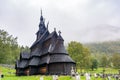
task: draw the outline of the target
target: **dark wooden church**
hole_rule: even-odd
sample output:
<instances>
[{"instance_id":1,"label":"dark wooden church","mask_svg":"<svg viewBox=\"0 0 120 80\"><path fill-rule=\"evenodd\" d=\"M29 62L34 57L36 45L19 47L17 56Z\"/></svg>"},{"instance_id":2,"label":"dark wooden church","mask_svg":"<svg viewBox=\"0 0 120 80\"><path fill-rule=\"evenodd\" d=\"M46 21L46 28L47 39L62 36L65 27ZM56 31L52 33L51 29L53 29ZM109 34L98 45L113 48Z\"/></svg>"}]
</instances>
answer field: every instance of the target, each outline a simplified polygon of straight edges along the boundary
<instances>
[{"instance_id":1,"label":"dark wooden church","mask_svg":"<svg viewBox=\"0 0 120 80\"><path fill-rule=\"evenodd\" d=\"M36 40L30 48L31 52L29 53L24 52L20 53L20 59L16 61L16 66L15 64L16 71L16 75L20 76L21 75L35 75L39 74L50 75L56 75L54 74L61 75L70 75L71 73L71 68L73 68L75 70L76 63L74 62L68 54L64 46L64 40L61 35L61 32L60 31L57 33L55 28L51 34L48 29L48 23L46 27L44 19L42 15L42 11L41 10L41 15L40 20L39 29L36 34L37 35Z\"/></svg>"}]
</instances>

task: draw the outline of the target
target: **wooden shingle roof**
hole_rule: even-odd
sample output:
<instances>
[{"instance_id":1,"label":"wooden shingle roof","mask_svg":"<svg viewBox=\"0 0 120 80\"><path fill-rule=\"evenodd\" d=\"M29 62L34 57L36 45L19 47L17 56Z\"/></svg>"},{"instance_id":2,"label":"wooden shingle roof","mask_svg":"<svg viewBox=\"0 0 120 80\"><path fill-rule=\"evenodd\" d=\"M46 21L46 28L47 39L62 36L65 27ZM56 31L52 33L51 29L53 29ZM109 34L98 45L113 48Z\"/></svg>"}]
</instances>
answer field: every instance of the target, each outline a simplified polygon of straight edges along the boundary
<instances>
[{"instance_id":1,"label":"wooden shingle roof","mask_svg":"<svg viewBox=\"0 0 120 80\"><path fill-rule=\"evenodd\" d=\"M54 31L46 37L45 41L53 37L53 36L57 37L58 36L56 31Z\"/></svg>"},{"instance_id":2,"label":"wooden shingle roof","mask_svg":"<svg viewBox=\"0 0 120 80\"><path fill-rule=\"evenodd\" d=\"M49 35L49 31L47 29L38 40L36 40L30 48L31 48L36 45L36 44L41 43L45 40L47 34L48 35Z\"/></svg>"},{"instance_id":3,"label":"wooden shingle roof","mask_svg":"<svg viewBox=\"0 0 120 80\"><path fill-rule=\"evenodd\" d=\"M26 68L28 65L28 60L22 60L20 61L21 60L17 61L17 65L16 68Z\"/></svg>"},{"instance_id":4,"label":"wooden shingle roof","mask_svg":"<svg viewBox=\"0 0 120 80\"><path fill-rule=\"evenodd\" d=\"M64 62L70 62L74 63L74 61L68 56L70 55L60 54L55 54L50 56L50 59L49 63Z\"/></svg>"},{"instance_id":5,"label":"wooden shingle roof","mask_svg":"<svg viewBox=\"0 0 120 80\"><path fill-rule=\"evenodd\" d=\"M29 66L38 66L39 62L40 62L40 58L38 57L33 57L29 62Z\"/></svg>"},{"instance_id":6,"label":"wooden shingle roof","mask_svg":"<svg viewBox=\"0 0 120 80\"><path fill-rule=\"evenodd\" d=\"M32 52L31 53L30 57L36 56L40 56L40 50L36 49Z\"/></svg>"},{"instance_id":7,"label":"wooden shingle roof","mask_svg":"<svg viewBox=\"0 0 120 80\"><path fill-rule=\"evenodd\" d=\"M41 58L40 59L39 65L46 64L50 63L49 62L50 57L49 56L45 56Z\"/></svg>"},{"instance_id":8,"label":"wooden shingle roof","mask_svg":"<svg viewBox=\"0 0 120 80\"><path fill-rule=\"evenodd\" d=\"M29 59L30 57L30 53L26 52L22 52L21 54L20 52L20 57L23 59Z\"/></svg>"},{"instance_id":9,"label":"wooden shingle roof","mask_svg":"<svg viewBox=\"0 0 120 80\"><path fill-rule=\"evenodd\" d=\"M67 51L66 51L64 46L63 43L62 43L59 41L58 41L55 46L55 47L51 53L63 53L67 54Z\"/></svg>"}]
</instances>

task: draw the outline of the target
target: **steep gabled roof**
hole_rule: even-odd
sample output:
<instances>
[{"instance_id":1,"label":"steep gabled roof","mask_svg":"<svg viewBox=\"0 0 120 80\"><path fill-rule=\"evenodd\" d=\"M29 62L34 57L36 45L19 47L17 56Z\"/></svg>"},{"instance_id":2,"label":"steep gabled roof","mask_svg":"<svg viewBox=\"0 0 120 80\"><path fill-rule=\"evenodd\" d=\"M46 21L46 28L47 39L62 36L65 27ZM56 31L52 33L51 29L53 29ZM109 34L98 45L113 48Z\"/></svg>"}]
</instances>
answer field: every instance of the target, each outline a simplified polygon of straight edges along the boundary
<instances>
[{"instance_id":1,"label":"steep gabled roof","mask_svg":"<svg viewBox=\"0 0 120 80\"><path fill-rule=\"evenodd\" d=\"M47 36L44 35L49 34L49 32L46 28L46 30L38 40L36 40L30 48L31 48L37 44L40 43L42 43Z\"/></svg>"},{"instance_id":2,"label":"steep gabled roof","mask_svg":"<svg viewBox=\"0 0 120 80\"><path fill-rule=\"evenodd\" d=\"M52 38L51 43L50 41L49 47L48 45L46 49L44 50L47 50L43 52L46 53L44 52L49 53L47 52L51 53L63 53L67 54L67 51L65 50L64 43L63 45L64 40L60 34L59 33L59 37L56 32L57 31L53 31L45 40L47 40L51 38ZM54 36L55 34L55 38ZM53 39L53 37L54 37L54 38Z\"/></svg>"},{"instance_id":3,"label":"steep gabled roof","mask_svg":"<svg viewBox=\"0 0 120 80\"><path fill-rule=\"evenodd\" d=\"M67 54L67 52L64 46L64 42L63 44L64 41L62 37L61 36L60 34L57 38L57 40L55 44L54 43L54 47L53 50L49 53L63 53Z\"/></svg>"},{"instance_id":4,"label":"steep gabled roof","mask_svg":"<svg viewBox=\"0 0 120 80\"><path fill-rule=\"evenodd\" d=\"M63 53L67 54L67 50L66 52L64 45L58 42L55 46L55 47L52 52L49 53Z\"/></svg>"},{"instance_id":5,"label":"steep gabled roof","mask_svg":"<svg viewBox=\"0 0 120 80\"><path fill-rule=\"evenodd\" d=\"M64 40L60 34L57 39L60 40L64 41Z\"/></svg>"},{"instance_id":6,"label":"steep gabled roof","mask_svg":"<svg viewBox=\"0 0 120 80\"><path fill-rule=\"evenodd\" d=\"M56 40L58 36L56 31L53 31L52 33L47 36L42 45L42 52L41 50L42 54L40 55L44 55L51 51L51 47L53 47L55 42L55 38ZM50 42L46 45L45 45L47 40L48 41ZM53 42L53 40L54 40L54 41ZM45 44L44 45L44 43L45 43ZM44 48L44 46L45 46L45 47Z\"/></svg>"},{"instance_id":7,"label":"steep gabled roof","mask_svg":"<svg viewBox=\"0 0 120 80\"><path fill-rule=\"evenodd\" d=\"M49 37L46 37L45 41L53 37L53 36L57 37L58 36L56 31L53 31L52 33L47 36Z\"/></svg>"}]
</instances>

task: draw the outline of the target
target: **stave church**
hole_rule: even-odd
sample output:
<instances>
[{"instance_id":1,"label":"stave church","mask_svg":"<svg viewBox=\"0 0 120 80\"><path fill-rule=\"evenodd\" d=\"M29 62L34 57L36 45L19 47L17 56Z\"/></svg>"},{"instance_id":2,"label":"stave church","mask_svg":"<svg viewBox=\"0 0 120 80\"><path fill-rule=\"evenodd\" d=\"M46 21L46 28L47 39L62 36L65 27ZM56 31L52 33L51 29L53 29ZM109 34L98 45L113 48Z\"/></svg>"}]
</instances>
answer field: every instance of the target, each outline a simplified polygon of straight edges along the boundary
<instances>
[{"instance_id":1,"label":"stave church","mask_svg":"<svg viewBox=\"0 0 120 80\"><path fill-rule=\"evenodd\" d=\"M20 55L19 60L17 60L15 65L16 73L17 76L26 75L39 75L37 74L46 75L71 75L71 69L74 69L75 71L76 65L76 64L71 58L67 52L64 45L64 40L61 35L61 32L56 32L56 29L54 29L54 31L50 33L48 29L48 25L49 24L45 25L45 21L42 14L42 10L41 13L39 26L39 28L36 34L36 39L32 46L30 48L30 53L25 52L21 52Z\"/></svg>"}]
</instances>

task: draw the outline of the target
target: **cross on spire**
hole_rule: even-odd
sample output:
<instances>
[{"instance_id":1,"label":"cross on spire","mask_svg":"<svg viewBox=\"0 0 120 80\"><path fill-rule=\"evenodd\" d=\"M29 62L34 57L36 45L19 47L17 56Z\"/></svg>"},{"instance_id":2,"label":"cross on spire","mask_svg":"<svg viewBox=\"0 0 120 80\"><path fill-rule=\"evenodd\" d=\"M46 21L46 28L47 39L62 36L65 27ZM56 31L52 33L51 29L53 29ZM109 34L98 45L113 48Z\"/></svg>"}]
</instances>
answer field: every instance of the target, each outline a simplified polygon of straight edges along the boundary
<instances>
[{"instance_id":1,"label":"cross on spire","mask_svg":"<svg viewBox=\"0 0 120 80\"><path fill-rule=\"evenodd\" d=\"M58 31L59 35L61 35L61 31L60 30Z\"/></svg>"}]
</instances>

